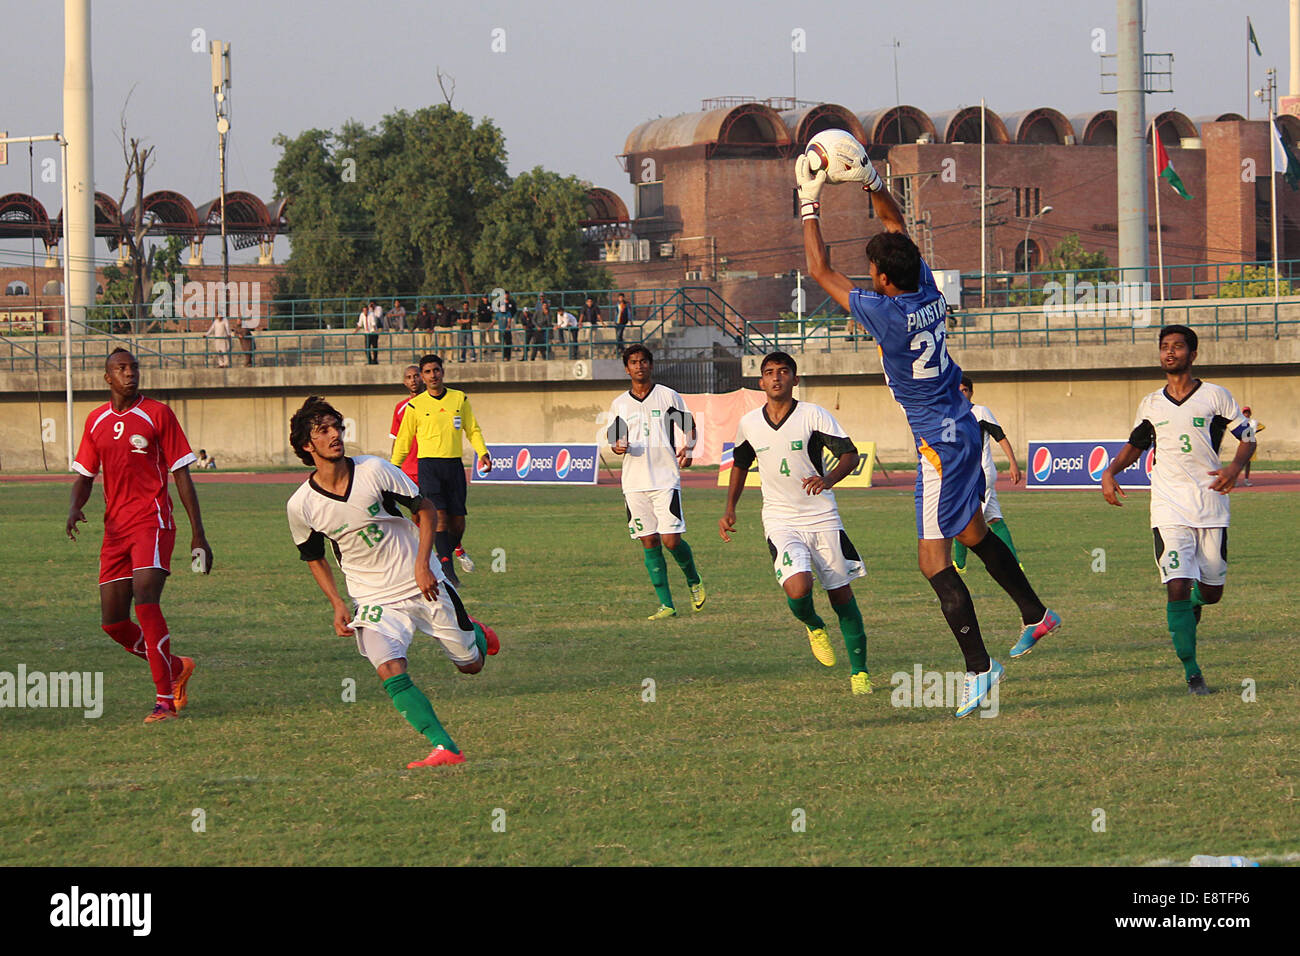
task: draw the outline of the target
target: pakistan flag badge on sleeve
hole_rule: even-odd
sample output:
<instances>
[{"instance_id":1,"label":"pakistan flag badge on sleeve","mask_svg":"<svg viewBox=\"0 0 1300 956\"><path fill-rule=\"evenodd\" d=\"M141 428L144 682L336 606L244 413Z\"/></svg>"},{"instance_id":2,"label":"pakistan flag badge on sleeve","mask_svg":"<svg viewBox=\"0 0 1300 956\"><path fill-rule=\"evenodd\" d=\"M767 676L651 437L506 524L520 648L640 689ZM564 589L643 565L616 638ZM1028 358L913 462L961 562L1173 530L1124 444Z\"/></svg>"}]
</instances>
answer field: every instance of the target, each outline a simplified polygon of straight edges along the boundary
<instances>
[{"instance_id":1,"label":"pakistan flag badge on sleeve","mask_svg":"<svg viewBox=\"0 0 1300 956\"><path fill-rule=\"evenodd\" d=\"M802 440L791 441L790 448L793 452L794 451L802 450L803 444Z\"/></svg>"}]
</instances>

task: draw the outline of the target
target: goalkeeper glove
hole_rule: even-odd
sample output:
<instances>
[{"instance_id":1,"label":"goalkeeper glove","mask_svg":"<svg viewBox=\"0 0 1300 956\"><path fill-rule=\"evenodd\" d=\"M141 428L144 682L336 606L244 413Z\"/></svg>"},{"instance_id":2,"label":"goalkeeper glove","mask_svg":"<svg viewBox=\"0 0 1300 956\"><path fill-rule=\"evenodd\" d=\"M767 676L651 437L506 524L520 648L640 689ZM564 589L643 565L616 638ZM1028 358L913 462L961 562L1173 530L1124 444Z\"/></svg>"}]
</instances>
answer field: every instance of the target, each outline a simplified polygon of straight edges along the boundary
<instances>
[{"instance_id":1,"label":"goalkeeper glove","mask_svg":"<svg viewBox=\"0 0 1300 956\"><path fill-rule=\"evenodd\" d=\"M863 183L864 190L873 192L881 190L885 185L869 159L865 159L861 166L845 174L846 181L858 181Z\"/></svg>"},{"instance_id":2,"label":"goalkeeper glove","mask_svg":"<svg viewBox=\"0 0 1300 956\"><path fill-rule=\"evenodd\" d=\"M810 172L808 156L802 153L796 161L795 177L800 205L800 212L802 220L819 219L819 198L821 190L828 178L825 169L819 170L814 174Z\"/></svg>"}]
</instances>

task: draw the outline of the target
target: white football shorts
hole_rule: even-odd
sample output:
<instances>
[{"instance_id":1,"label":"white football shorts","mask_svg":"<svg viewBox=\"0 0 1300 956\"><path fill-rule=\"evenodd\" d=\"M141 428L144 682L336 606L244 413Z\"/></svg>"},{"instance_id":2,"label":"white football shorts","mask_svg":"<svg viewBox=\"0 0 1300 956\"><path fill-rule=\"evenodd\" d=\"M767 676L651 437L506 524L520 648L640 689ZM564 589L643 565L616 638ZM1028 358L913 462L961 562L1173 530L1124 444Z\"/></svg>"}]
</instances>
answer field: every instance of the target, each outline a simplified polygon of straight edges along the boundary
<instances>
[{"instance_id":1,"label":"white football shorts","mask_svg":"<svg viewBox=\"0 0 1300 956\"><path fill-rule=\"evenodd\" d=\"M986 522L990 522L999 519L1003 519L1003 517L995 490L989 490L986 498L983 503L983 516Z\"/></svg>"},{"instance_id":2,"label":"white football shorts","mask_svg":"<svg viewBox=\"0 0 1300 956\"><path fill-rule=\"evenodd\" d=\"M416 631L428 634L439 641L448 657L456 664L470 664L480 659L474 628L456 592L446 581L438 581L439 593L437 600L429 601L420 595L390 603L358 606L349 625L355 630L358 651L376 668L386 662L407 657L410 644Z\"/></svg>"},{"instance_id":3,"label":"white football shorts","mask_svg":"<svg viewBox=\"0 0 1300 956\"><path fill-rule=\"evenodd\" d=\"M1153 529L1156 562L1160 570L1162 583L1181 578L1196 580L1208 585L1222 585L1226 582L1228 528L1194 528L1183 526L1166 526Z\"/></svg>"},{"instance_id":4,"label":"white football shorts","mask_svg":"<svg viewBox=\"0 0 1300 956\"><path fill-rule=\"evenodd\" d=\"M844 530L805 531L778 527L768 532L767 541L778 583L782 583L792 574L811 571L825 590L837 589L866 574L865 566Z\"/></svg>"},{"instance_id":5,"label":"white football shorts","mask_svg":"<svg viewBox=\"0 0 1300 956\"><path fill-rule=\"evenodd\" d=\"M624 492L630 537L637 539L654 534L683 534L686 529L681 503L679 488Z\"/></svg>"}]
</instances>

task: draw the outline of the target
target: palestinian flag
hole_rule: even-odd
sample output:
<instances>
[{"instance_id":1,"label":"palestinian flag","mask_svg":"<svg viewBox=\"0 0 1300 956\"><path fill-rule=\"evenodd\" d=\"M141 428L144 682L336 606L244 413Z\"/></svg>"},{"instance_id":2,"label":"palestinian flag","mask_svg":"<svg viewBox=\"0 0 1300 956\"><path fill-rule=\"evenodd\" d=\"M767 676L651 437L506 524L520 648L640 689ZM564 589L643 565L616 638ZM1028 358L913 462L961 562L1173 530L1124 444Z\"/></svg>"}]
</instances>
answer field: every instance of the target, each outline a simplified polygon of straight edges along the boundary
<instances>
[{"instance_id":1,"label":"palestinian flag","mask_svg":"<svg viewBox=\"0 0 1300 956\"><path fill-rule=\"evenodd\" d=\"M1282 174L1286 183L1294 190L1300 188L1300 163L1295 154L1282 137L1279 126L1276 119L1273 123L1273 165L1276 172Z\"/></svg>"},{"instance_id":2,"label":"palestinian flag","mask_svg":"<svg viewBox=\"0 0 1300 956\"><path fill-rule=\"evenodd\" d=\"M1186 190L1183 183L1173 167L1169 156L1157 132L1153 130L1156 164L1159 176L1167 181L1176 192L1183 198L1189 200L1193 198Z\"/></svg>"}]
</instances>

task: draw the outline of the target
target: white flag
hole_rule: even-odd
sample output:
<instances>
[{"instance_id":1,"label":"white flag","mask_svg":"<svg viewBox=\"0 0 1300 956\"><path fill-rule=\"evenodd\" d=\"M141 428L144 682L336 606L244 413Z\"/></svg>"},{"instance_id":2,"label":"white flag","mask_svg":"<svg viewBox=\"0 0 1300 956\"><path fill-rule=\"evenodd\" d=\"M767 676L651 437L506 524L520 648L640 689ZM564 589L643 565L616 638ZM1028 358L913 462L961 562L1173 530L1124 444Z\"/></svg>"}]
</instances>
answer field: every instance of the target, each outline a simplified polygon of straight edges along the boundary
<instances>
[{"instance_id":1,"label":"white flag","mask_svg":"<svg viewBox=\"0 0 1300 956\"><path fill-rule=\"evenodd\" d=\"M1288 155L1280 135L1279 129L1276 120L1272 124L1272 160L1274 172L1285 173L1288 167Z\"/></svg>"}]
</instances>

